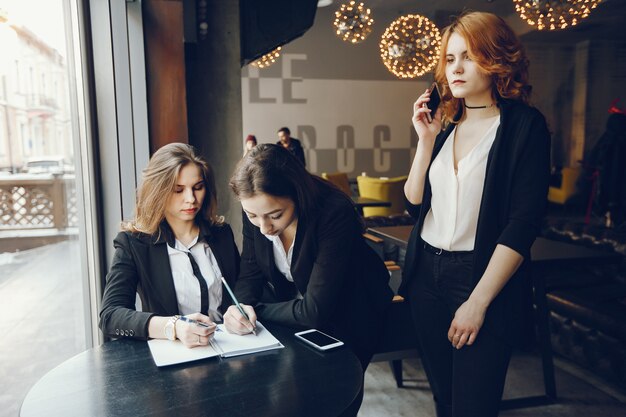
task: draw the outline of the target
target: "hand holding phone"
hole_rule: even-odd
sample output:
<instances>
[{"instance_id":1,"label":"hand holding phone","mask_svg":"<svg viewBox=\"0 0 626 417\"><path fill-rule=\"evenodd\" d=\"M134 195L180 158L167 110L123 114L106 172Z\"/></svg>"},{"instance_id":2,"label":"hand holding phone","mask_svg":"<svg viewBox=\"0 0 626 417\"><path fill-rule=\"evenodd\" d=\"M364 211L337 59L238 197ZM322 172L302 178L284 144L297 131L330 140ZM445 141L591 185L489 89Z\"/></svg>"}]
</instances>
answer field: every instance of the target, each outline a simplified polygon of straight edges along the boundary
<instances>
[{"instance_id":1,"label":"hand holding phone","mask_svg":"<svg viewBox=\"0 0 626 417\"><path fill-rule=\"evenodd\" d=\"M295 333L295 336L301 340L319 350L324 351L337 347L342 346L344 343L318 330L314 329L307 330Z\"/></svg>"},{"instance_id":2,"label":"hand holding phone","mask_svg":"<svg viewBox=\"0 0 626 417\"><path fill-rule=\"evenodd\" d=\"M426 103L423 104L423 107L430 109L432 111L429 113L425 113L427 119L429 123L432 123L432 118L434 117L438 107L440 105L441 99L440 93L436 82L433 82L429 90L430 95L429 98L430 100Z\"/></svg>"}]
</instances>

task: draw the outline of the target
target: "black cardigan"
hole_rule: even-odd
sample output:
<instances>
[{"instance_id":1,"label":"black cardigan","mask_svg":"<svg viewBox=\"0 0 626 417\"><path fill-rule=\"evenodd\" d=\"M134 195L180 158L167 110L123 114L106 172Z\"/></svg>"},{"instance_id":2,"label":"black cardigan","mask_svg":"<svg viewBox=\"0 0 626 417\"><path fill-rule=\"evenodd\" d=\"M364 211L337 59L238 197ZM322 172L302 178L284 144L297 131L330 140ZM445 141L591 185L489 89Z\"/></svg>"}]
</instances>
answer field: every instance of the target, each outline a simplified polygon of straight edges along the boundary
<instances>
[{"instance_id":1,"label":"black cardigan","mask_svg":"<svg viewBox=\"0 0 626 417\"><path fill-rule=\"evenodd\" d=\"M106 285L101 305L99 327L105 335L116 337L130 337L148 339L148 321L153 315L168 316L179 314L177 301L167 248L168 227L162 227L163 232L158 239L152 236L140 233L120 232L114 240L115 253L111 267L106 279ZM215 257L222 274L230 285L234 286L239 270L239 253L234 241L232 230L228 224L212 226L201 224L201 237L207 242ZM231 302L224 287L220 310L223 314ZM142 312L135 311L136 292L140 296L142 304Z\"/></svg>"},{"instance_id":2,"label":"black cardigan","mask_svg":"<svg viewBox=\"0 0 626 417\"><path fill-rule=\"evenodd\" d=\"M390 305L393 295L388 285L389 274L382 260L367 244L362 235L362 227L352 202L338 190L318 184L321 188L321 207L309 220L299 218L292 257L291 270L294 283L289 282L276 268L273 253L273 244L243 214L243 248L241 260L241 270L235 291L240 302L254 306L260 320L272 321L292 326L324 330L343 341L366 363L375 347L386 309ZM302 294L303 299L296 298L297 290ZM273 302L265 302L264 296Z\"/></svg>"},{"instance_id":3,"label":"black cardigan","mask_svg":"<svg viewBox=\"0 0 626 417\"><path fill-rule=\"evenodd\" d=\"M520 102L502 100L499 104L501 110L499 127L493 144L488 156L486 174L475 239L473 275L475 285L479 281L489 262L497 244L502 244L516 251L524 257L523 263L488 308L484 326L492 329L499 335L517 343L522 335L522 319L526 317L530 299L530 249L539 232L546 205L550 171L550 135L544 117L539 111ZM421 206L407 203L408 212L418 220L409 239L400 293L406 296L409 281L419 278L414 276L419 259L421 239L420 235L425 217L429 210L432 195L429 183L427 179ZM450 126L436 137L431 163L437 155L454 126Z\"/></svg>"}]
</instances>

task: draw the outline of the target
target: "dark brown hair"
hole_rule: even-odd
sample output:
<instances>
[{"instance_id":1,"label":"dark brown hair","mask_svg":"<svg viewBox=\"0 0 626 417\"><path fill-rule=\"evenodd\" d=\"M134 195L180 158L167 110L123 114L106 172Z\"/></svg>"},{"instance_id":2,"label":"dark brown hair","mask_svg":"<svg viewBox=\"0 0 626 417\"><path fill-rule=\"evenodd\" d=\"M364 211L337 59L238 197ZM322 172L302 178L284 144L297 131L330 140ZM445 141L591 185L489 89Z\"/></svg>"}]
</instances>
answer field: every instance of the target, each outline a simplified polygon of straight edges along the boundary
<instances>
[{"instance_id":1,"label":"dark brown hair","mask_svg":"<svg viewBox=\"0 0 626 417\"><path fill-rule=\"evenodd\" d=\"M299 218L309 218L319 206L320 180L308 172L299 160L288 151L281 146L272 144L259 144L248 152L238 163L229 183L231 189L239 200L253 197L261 193L277 197L289 198L293 201Z\"/></svg>"}]
</instances>

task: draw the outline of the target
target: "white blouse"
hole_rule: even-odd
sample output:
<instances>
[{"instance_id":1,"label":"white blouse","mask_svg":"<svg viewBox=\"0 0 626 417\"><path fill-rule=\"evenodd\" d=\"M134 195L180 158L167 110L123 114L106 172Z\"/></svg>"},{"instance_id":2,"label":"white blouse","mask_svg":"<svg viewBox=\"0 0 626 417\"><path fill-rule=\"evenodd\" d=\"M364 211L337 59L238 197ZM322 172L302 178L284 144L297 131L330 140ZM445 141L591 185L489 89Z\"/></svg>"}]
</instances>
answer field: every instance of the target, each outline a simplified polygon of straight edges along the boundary
<instances>
[{"instance_id":1,"label":"white blouse","mask_svg":"<svg viewBox=\"0 0 626 417\"><path fill-rule=\"evenodd\" d=\"M435 247L450 251L472 251L474 247L477 225L485 178L488 155L494 141L500 121L498 116L485 134L470 152L458 162L458 171L455 175L454 164L454 144L456 133L455 127L432 164L428 176L432 192L431 207L425 218L421 234L422 240Z\"/></svg>"},{"instance_id":2,"label":"white blouse","mask_svg":"<svg viewBox=\"0 0 626 417\"><path fill-rule=\"evenodd\" d=\"M207 283L209 296L209 317L214 321L222 321L222 316L218 309L222 301L222 291L221 272L216 259L208 244L203 241L198 242L197 236L188 247L176 239L174 248L167 244L170 265L180 314L185 315L201 311L201 300L198 279L194 276L192 266L187 254L189 251L197 263L203 277Z\"/></svg>"},{"instance_id":3,"label":"white blouse","mask_svg":"<svg viewBox=\"0 0 626 417\"><path fill-rule=\"evenodd\" d=\"M286 253L282 243L278 235L263 235L272 242L275 264L278 270L291 282L293 282L293 278L290 269L292 260L293 250L295 240L295 236L287 252Z\"/></svg>"},{"instance_id":4,"label":"white blouse","mask_svg":"<svg viewBox=\"0 0 626 417\"><path fill-rule=\"evenodd\" d=\"M294 233L294 239L291 244L287 252L286 253L282 243L278 235L263 235L272 242L275 265L279 271L283 274L288 281L294 282L290 269L291 267L295 237ZM302 296L299 291L297 294L297 298L302 299Z\"/></svg>"}]
</instances>

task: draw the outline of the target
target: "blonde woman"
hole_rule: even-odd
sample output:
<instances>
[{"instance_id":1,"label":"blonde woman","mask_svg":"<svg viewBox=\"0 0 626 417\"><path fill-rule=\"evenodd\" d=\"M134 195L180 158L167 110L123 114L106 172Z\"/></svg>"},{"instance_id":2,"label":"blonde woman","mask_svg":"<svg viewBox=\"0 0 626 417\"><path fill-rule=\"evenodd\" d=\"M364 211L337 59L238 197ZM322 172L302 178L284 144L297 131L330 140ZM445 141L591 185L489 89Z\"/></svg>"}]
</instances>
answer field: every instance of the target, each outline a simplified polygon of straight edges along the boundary
<instances>
[{"instance_id":1,"label":"blonde woman","mask_svg":"<svg viewBox=\"0 0 626 417\"><path fill-rule=\"evenodd\" d=\"M213 173L209 165L188 144L172 143L161 148L153 155L143 173L142 182L138 190L134 218L122 225L122 230L114 240L115 255L106 280L99 325L104 334L115 337L178 339L188 347L207 345L210 336L215 329L214 321L220 320L230 301L223 290L220 278L224 276L231 286L238 275L239 256L230 227L216 215L216 197ZM143 311L135 311L135 293L140 295Z\"/></svg>"}]
</instances>

